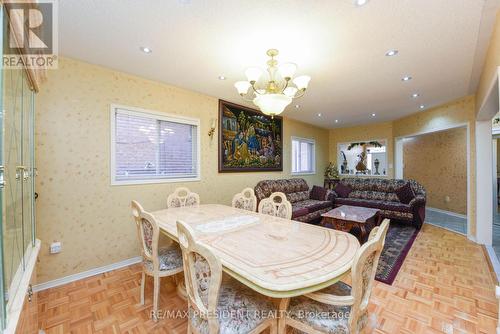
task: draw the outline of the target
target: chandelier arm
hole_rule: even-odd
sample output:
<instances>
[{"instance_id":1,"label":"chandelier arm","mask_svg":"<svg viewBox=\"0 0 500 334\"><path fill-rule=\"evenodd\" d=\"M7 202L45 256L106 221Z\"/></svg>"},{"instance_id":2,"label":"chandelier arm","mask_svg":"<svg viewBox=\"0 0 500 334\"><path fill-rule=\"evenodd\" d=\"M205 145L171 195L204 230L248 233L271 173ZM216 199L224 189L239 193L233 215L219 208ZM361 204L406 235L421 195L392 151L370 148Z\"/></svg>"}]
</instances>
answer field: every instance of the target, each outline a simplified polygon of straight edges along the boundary
<instances>
[{"instance_id":1,"label":"chandelier arm","mask_svg":"<svg viewBox=\"0 0 500 334\"><path fill-rule=\"evenodd\" d=\"M297 95L292 98L297 99L303 97L305 94L305 90L300 90L298 95Z\"/></svg>"},{"instance_id":2,"label":"chandelier arm","mask_svg":"<svg viewBox=\"0 0 500 334\"><path fill-rule=\"evenodd\" d=\"M258 95L265 95L265 93L263 94L260 93L256 90L254 85L251 85L252 88L254 93Z\"/></svg>"},{"instance_id":3,"label":"chandelier arm","mask_svg":"<svg viewBox=\"0 0 500 334\"><path fill-rule=\"evenodd\" d=\"M284 93L284 91L289 85L289 81L291 80L285 80L285 84L286 83L282 90L281 89L281 93Z\"/></svg>"}]
</instances>

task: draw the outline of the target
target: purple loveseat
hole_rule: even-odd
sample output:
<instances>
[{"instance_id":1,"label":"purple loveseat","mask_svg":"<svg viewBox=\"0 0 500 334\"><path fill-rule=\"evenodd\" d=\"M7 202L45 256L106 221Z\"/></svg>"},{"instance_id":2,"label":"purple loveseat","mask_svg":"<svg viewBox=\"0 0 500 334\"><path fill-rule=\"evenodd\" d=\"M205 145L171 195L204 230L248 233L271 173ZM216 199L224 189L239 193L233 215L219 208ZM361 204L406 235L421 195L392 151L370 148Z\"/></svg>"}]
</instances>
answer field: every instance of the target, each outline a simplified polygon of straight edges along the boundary
<instances>
[{"instance_id":1,"label":"purple loveseat","mask_svg":"<svg viewBox=\"0 0 500 334\"><path fill-rule=\"evenodd\" d=\"M426 195L425 188L415 180L373 178L344 178L338 183L350 188L352 190L347 196L342 198L335 191L334 196L334 206L346 205L357 206L380 209L382 217L396 220L409 222L420 228L424 221L425 217ZM415 196L408 204L402 203L394 191L409 182Z\"/></svg>"},{"instance_id":2,"label":"purple loveseat","mask_svg":"<svg viewBox=\"0 0 500 334\"><path fill-rule=\"evenodd\" d=\"M292 203L292 219L298 221L310 223L318 223L321 219L321 214L327 212L333 208L332 200L334 195L333 191L325 189L321 187L316 187L319 193L312 194L305 180L300 178L286 179L268 180L260 181L254 188L258 203L263 199L269 197L274 192L281 192L286 194L287 198ZM314 197L320 199L312 199L311 194Z\"/></svg>"}]
</instances>

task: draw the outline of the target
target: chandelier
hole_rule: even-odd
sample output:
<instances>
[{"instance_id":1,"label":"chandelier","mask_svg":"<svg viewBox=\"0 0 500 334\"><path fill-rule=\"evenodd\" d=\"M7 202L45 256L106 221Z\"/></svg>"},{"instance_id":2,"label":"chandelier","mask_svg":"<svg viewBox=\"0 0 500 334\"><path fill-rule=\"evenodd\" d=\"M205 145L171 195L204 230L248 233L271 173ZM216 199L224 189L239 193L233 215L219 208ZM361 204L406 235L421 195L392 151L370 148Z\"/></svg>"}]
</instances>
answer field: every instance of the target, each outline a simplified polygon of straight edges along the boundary
<instances>
[{"instance_id":1,"label":"chandelier","mask_svg":"<svg viewBox=\"0 0 500 334\"><path fill-rule=\"evenodd\" d=\"M292 79L297 69L297 65L293 63L284 63L278 66L278 62L275 58L280 52L276 49L268 49L267 54L270 58L267 62L267 73L264 77L264 71L258 67L250 67L245 72L248 81L237 81L234 85L240 95L244 100L253 102L263 113L272 117L281 114L294 98L299 98L303 96L311 78L305 74Z\"/></svg>"}]
</instances>

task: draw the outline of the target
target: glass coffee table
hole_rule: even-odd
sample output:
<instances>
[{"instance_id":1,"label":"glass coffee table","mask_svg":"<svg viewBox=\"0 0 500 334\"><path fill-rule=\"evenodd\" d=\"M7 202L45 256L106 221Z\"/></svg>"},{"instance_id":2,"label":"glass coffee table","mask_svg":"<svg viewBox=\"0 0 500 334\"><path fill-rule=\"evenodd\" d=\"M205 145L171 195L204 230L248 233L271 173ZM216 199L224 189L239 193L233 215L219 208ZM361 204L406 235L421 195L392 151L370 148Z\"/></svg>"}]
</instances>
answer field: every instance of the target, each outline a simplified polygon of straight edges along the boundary
<instances>
[{"instance_id":1,"label":"glass coffee table","mask_svg":"<svg viewBox=\"0 0 500 334\"><path fill-rule=\"evenodd\" d=\"M327 212L321 215L322 219L321 226L338 230L345 232L351 232L355 229L359 229L360 232L358 238L361 244L367 241L368 235L373 227L380 224L381 220L380 210L371 208L359 207L346 205L342 205Z\"/></svg>"}]
</instances>

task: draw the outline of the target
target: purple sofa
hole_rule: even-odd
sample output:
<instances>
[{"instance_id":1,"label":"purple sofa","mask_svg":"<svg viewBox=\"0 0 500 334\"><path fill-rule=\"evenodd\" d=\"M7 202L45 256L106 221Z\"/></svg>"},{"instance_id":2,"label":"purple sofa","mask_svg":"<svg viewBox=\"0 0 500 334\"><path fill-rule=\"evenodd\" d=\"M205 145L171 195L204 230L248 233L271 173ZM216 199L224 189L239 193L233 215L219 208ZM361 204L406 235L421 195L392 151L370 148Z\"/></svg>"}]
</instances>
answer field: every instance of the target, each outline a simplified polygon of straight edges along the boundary
<instances>
[{"instance_id":1,"label":"purple sofa","mask_svg":"<svg viewBox=\"0 0 500 334\"><path fill-rule=\"evenodd\" d=\"M332 199L335 197L333 191L318 187L320 199L311 199L312 194L305 180L300 178L293 179L286 179L268 180L260 181L254 188L258 203L263 199L269 197L274 192L281 192L286 194L287 198L292 203L292 219L297 221L311 223L318 223L321 219L321 214L333 209ZM314 197L318 198L318 194L314 194Z\"/></svg>"},{"instance_id":2,"label":"purple sofa","mask_svg":"<svg viewBox=\"0 0 500 334\"><path fill-rule=\"evenodd\" d=\"M341 205L361 206L364 207L380 209L383 217L395 220L409 222L420 228L425 219L426 193L422 185L414 180L371 178L344 178L338 183L350 188L352 191L345 197L341 197L335 191L333 200L335 208ZM399 199L395 191L409 182L415 196L408 204L402 203Z\"/></svg>"}]
</instances>

